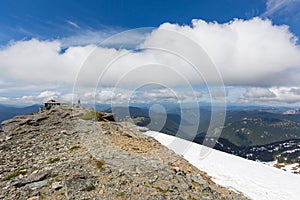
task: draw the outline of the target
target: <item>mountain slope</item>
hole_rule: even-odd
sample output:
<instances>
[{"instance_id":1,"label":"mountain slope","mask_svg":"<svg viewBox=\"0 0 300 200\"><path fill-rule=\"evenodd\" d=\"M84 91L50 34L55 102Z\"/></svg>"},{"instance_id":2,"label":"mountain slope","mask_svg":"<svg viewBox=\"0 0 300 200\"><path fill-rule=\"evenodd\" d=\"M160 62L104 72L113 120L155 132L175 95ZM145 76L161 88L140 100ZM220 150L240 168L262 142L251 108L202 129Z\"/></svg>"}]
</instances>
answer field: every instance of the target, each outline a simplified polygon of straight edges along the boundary
<instances>
[{"instance_id":1,"label":"mountain slope","mask_svg":"<svg viewBox=\"0 0 300 200\"><path fill-rule=\"evenodd\" d=\"M236 107L238 108L228 110L222 132L220 137L239 147L249 147L261 145L267 145L273 143L294 139L300 139L300 114L285 114L287 110L277 109L267 109L269 108L260 109L252 107L246 109L243 107ZM166 123L162 126L151 126L151 120L159 122L165 120L161 113L153 113L150 119L149 112L149 108L145 107L115 107L113 112L116 113L118 118L123 120L130 117L134 119L135 123L140 126L147 126L152 130L174 135L178 133L179 125L183 125L187 127L193 127L191 119L183 119L181 116L182 113L189 113L189 116L197 116L196 113L200 113L200 117L197 134L203 137L206 133L209 126L211 115L211 111L209 107L193 108L185 108L181 109L177 107L167 109L166 118ZM192 134L187 131L181 135L187 135ZM106 112L112 112L110 108Z\"/></svg>"},{"instance_id":2,"label":"mountain slope","mask_svg":"<svg viewBox=\"0 0 300 200\"><path fill-rule=\"evenodd\" d=\"M128 123L118 123L106 120L106 113L96 113L89 108L62 105L57 107L30 115L19 116L3 122L3 130L0 134L0 199L217 199L248 199L244 196L233 192L216 184L203 172L191 165L184 159L162 145L152 138L141 133L147 130ZM95 121L93 115L95 114L100 121Z\"/></svg>"},{"instance_id":3,"label":"mountain slope","mask_svg":"<svg viewBox=\"0 0 300 200\"><path fill-rule=\"evenodd\" d=\"M280 113L274 113L258 111L252 110L254 111L232 111L227 113L226 121L221 137L227 139L231 142L239 146L243 146L247 147L250 146L263 145L286 140L293 139L300 139L300 123L299 121L300 115L284 115Z\"/></svg>"},{"instance_id":4,"label":"mountain slope","mask_svg":"<svg viewBox=\"0 0 300 200\"><path fill-rule=\"evenodd\" d=\"M20 108L18 107L9 106L0 104L0 130L1 128L1 122L3 121L11 118L18 115L24 115L29 114L35 112L37 112L39 109L40 105L34 105Z\"/></svg>"},{"instance_id":5,"label":"mountain slope","mask_svg":"<svg viewBox=\"0 0 300 200\"><path fill-rule=\"evenodd\" d=\"M145 134L153 137L172 150L179 154L183 154L183 157L199 169L205 171L208 175L212 177L215 182L219 184L242 192L246 195L255 200L298 200L300 196L300 192L299 188L300 182L300 176L293 174L265 165L261 163L248 160L222 152L197 144L157 132L150 131L145 133ZM200 157L201 153L207 152L206 157ZM181 149L180 146L172 145L172 144L177 143L181 144ZM188 147L185 150L182 146Z\"/></svg>"}]
</instances>

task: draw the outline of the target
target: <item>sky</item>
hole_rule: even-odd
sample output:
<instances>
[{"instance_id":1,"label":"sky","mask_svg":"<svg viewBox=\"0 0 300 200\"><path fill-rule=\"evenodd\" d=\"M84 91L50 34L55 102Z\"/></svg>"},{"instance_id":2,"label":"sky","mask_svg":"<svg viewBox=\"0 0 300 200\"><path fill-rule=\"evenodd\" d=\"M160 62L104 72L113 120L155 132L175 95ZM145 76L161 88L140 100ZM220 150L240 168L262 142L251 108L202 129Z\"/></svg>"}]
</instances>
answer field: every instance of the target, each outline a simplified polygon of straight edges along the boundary
<instances>
[{"instance_id":1,"label":"sky","mask_svg":"<svg viewBox=\"0 0 300 200\"><path fill-rule=\"evenodd\" d=\"M79 97L84 103L94 99L102 103L123 103L129 100L139 103L149 103L149 101L171 101L188 102L216 100L222 101L226 98L227 103L249 105L255 104L275 106L279 105L298 106L300 99L300 49L299 45L300 27L300 0L270 0L176 1L172 0L160 1L116 1L78 1L74 0L56 1L40 1L36 0L20 1L2 0L0 4L0 103L38 103L53 98L68 102Z\"/></svg>"}]
</instances>

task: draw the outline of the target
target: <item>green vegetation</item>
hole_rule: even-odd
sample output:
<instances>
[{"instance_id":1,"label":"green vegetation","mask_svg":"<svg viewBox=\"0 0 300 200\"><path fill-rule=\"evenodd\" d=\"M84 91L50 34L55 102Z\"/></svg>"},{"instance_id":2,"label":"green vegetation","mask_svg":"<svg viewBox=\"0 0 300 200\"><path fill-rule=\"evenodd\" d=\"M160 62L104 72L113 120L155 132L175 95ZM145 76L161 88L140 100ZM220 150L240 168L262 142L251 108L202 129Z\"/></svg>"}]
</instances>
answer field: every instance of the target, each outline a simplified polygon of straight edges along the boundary
<instances>
[{"instance_id":1,"label":"green vegetation","mask_svg":"<svg viewBox=\"0 0 300 200\"><path fill-rule=\"evenodd\" d=\"M156 186L158 187L153 187L162 193L165 194L168 192L171 192L167 189L161 189L163 188Z\"/></svg>"},{"instance_id":2,"label":"green vegetation","mask_svg":"<svg viewBox=\"0 0 300 200\"><path fill-rule=\"evenodd\" d=\"M95 190L95 186L93 185L89 185L86 189L85 187L85 191L89 191L87 192Z\"/></svg>"},{"instance_id":3,"label":"green vegetation","mask_svg":"<svg viewBox=\"0 0 300 200\"><path fill-rule=\"evenodd\" d=\"M226 123L221 135L221 137L228 140L238 146L252 146L269 144L275 142L288 140L289 139L300 138L299 132L300 130L300 123L286 119L281 119L261 117L254 117L252 118L247 118L240 120L229 122Z\"/></svg>"},{"instance_id":4,"label":"green vegetation","mask_svg":"<svg viewBox=\"0 0 300 200\"><path fill-rule=\"evenodd\" d=\"M82 116L81 115L81 119L86 120L90 120L103 121L103 116L100 112L96 111L90 111L86 113Z\"/></svg>"},{"instance_id":5,"label":"green vegetation","mask_svg":"<svg viewBox=\"0 0 300 200\"><path fill-rule=\"evenodd\" d=\"M52 178L54 178L58 176L58 174L54 173L49 176Z\"/></svg>"},{"instance_id":6,"label":"green vegetation","mask_svg":"<svg viewBox=\"0 0 300 200\"><path fill-rule=\"evenodd\" d=\"M132 138L132 135L129 134L125 132L123 132L122 135L128 137L128 138Z\"/></svg>"},{"instance_id":7,"label":"green vegetation","mask_svg":"<svg viewBox=\"0 0 300 200\"><path fill-rule=\"evenodd\" d=\"M58 111L55 109L51 109L50 113L54 113Z\"/></svg>"},{"instance_id":8,"label":"green vegetation","mask_svg":"<svg viewBox=\"0 0 300 200\"><path fill-rule=\"evenodd\" d=\"M75 150L81 148L80 146L73 146L69 149L71 150Z\"/></svg>"},{"instance_id":9,"label":"green vegetation","mask_svg":"<svg viewBox=\"0 0 300 200\"><path fill-rule=\"evenodd\" d=\"M145 119L144 117L134 117L136 118L131 118L131 120L132 120L134 124L142 123L146 120Z\"/></svg>"},{"instance_id":10,"label":"green vegetation","mask_svg":"<svg viewBox=\"0 0 300 200\"><path fill-rule=\"evenodd\" d=\"M300 151L296 151L291 153L284 152L280 154L275 156L275 158L279 164L280 163L288 164L299 163L300 161Z\"/></svg>"},{"instance_id":11,"label":"green vegetation","mask_svg":"<svg viewBox=\"0 0 300 200\"><path fill-rule=\"evenodd\" d=\"M15 130L18 132L23 130L23 128L21 127L19 127Z\"/></svg>"},{"instance_id":12,"label":"green vegetation","mask_svg":"<svg viewBox=\"0 0 300 200\"><path fill-rule=\"evenodd\" d=\"M117 197L121 197L121 198L125 197L125 193L123 192L121 192L117 194Z\"/></svg>"},{"instance_id":13,"label":"green vegetation","mask_svg":"<svg viewBox=\"0 0 300 200\"><path fill-rule=\"evenodd\" d=\"M106 169L103 167L105 163L104 160L98 160L96 163L97 168L101 170L102 171L104 171Z\"/></svg>"},{"instance_id":14,"label":"green vegetation","mask_svg":"<svg viewBox=\"0 0 300 200\"><path fill-rule=\"evenodd\" d=\"M16 177L20 175L20 174L24 175L28 172L24 170L19 170L17 171L12 173L1 179L1 181L6 181Z\"/></svg>"},{"instance_id":15,"label":"green vegetation","mask_svg":"<svg viewBox=\"0 0 300 200\"><path fill-rule=\"evenodd\" d=\"M48 160L50 161L48 163L52 164L53 163L60 161L60 158L58 157L56 157Z\"/></svg>"}]
</instances>

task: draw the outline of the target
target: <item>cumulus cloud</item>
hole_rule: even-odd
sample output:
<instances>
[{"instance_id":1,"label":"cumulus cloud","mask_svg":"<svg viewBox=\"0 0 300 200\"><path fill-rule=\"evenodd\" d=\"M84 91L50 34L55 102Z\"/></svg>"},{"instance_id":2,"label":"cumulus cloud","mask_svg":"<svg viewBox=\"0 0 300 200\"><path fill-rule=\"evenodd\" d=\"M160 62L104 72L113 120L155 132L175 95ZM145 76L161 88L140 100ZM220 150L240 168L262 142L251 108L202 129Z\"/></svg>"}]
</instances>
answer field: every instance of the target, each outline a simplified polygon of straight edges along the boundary
<instances>
[{"instance_id":1,"label":"cumulus cloud","mask_svg":"<svg viewBox=\"0 0 300 200\"><path fill-rule=\"evenodd\" d=\"M201 91L172 90L168 88L144 89L140 90L139 89L135 90L124 89L118 88L101 88L100 92L92 93L86 93L83 95L83 102L91 102L91 99L96 100L94 101L98 103L113 104L119 104L140 103L163 102L176 102L180 103L193 102L197 102L203 97Z\"/></svg>"},{"instance_id":2,"label":"cumulus cloud","mask_svg":"<svg viewBox=\"0 0 300 200\"><path fill-rule=\"evenodd\" d=\"M162 25L157 31L164 29L177 31L186 35L197 42L207 53L219 69L226 84L229 85L250 85L254 86L269 85L282 85L298 83L299 70L300 66L300 50L297 44L297 39L289 30L287 25L278 26L274 25L268 20L263 20L259 18L255 18L250 20L239 20L237 19L225 24L212 23L208 23L202 20L192 20L192 26L182 26L167 23ZM158 43L161 40L158 33L147 41L147 45ZM162 41L171 43L172 37L167 41ZM205 67L200 70L204 71Z\"/></svg>"},{"instance_id":3,"label":"cumulus cloud","mask_svg":"<svg viewBox=\"0 0 300 200\"><path fill-rule=\"evenodd\" d=\"M64 49L67 42L62 40L42 41L34 39L26 41L19 41L11 43L0 49L0 63L1 69L0 80L0 87L5 88L14 87L18 85L27 87L38 86L42 90L49 90L49 88L71 88L77 78L75 93L81 95L93 92L96 87L115 87L119 88L138 87L144 84L156 84L167 88L180 87L192 87L202 85L222 85L222 79L227 86L257 87L248 90L243 99L286 99L282 92L284 87L289 88L300 84L300 48L297 42L298 38L289 31L289 27L285 25L278 26L266 19L255 18L250 20L244 20L236 19L228 23L220 24L216 22L210 23L200 20L193 20L191 25L182 25L165 23L153 30L136 30L115 36L111 40L107 40L105 45L98 47L94 45L72 46ZM104 91L97 96L104 101L112 94L108 91ZM171 99L165 91L162 96L159 92L155 95L160 98ZM127 94L120 93L118 99L125 99ZM294 94L296 99L297 91L289 91L289 95ZM60 94L67 99L72 97L66 94ZM226 96L224 92L218 96ZM141 48L134 51L134 47ZM151 97L151 92L146 98ZM156 98L154 94L151 98ZM282 88L277 90L273 88ZM264 87L268 89L260 89Z\"/></svg>"},{"instance_id":4,"label":"cumulus cloud","mask_svg":"<svg viewBox=\"0 0 300 200\"><path fill-rule=\"evenodd\" d=\"M290 91L291 92L296 95L300 95L300 88L291 88Z\"/></svg>"},{"instance_id":5,"label":"cumulus cloud","mask_svg":"<svg viewBox=\"0 0 300 200\"><path fill-rule=\"evenodd\" d=\"M61 94L59 92L53 91L44 91L40 93L37 97L38 98L48 98L52 99L56 98Z\"/></svg>"},{"instance_id":6,"label":"cumulus cloud","mask_svg":"<svg viewBox=\"0 0 300 200\"><path fill-rule=\"evenodd\" d=\"M244 95L245 98L256 98L254 99L261 98L271 98L275 97L275 94L267 88L251 88L247 89L245 94Z\"/></svg>"},{"instance_id":7,"label":"cumulus cloud","mask_svg":"<svg viewBox=\"0 0 300 200\"><path fill-rule=\"evenodd\" d=\"M272 87L270 88L248 88L244 94L240 101L246 103L271 102L288 103L290 104L300 102L300 88L298 87Z\"/></svg>"},{"instance_id":8,"label":"cumulus cloud","mask_svg":"<svg viewBox=\"0 0 300 200\"><path fill-rule=\"evenodd\" d=\"M59 100L63 100L63 101L67 100L65 97L68 94L62 95L60 92L56 91L43 91L39 93L38 93L35 95L26 95L19 97L14 97L16 98L10 97L0 97L0 103L17 104L40 104L47 101L51 99ZM70 101L66 101L68 102Z\"/></svg>"},{"instance_id":9,"label":"cumulus cloud","mask_svg":"<svg viewBox=\"0 0 300 200\"><path fill-rule=\"evenodd\" d=\"M78 47L69 47L62 55L60 52L61 43L58 41L41 41L34 39L27 41L20 41L9 44L8 46L0 50L0 62L1 70L0 79L5 83L11 83L14 85L38 85L41 87L44 85L65 85L73 83L82 63L89 53L93 48L92 46Z\"/></svg>"},{"instance_id":10,"label":"cumulus cloud","mask_svg":"<svg viewBox=\"0 0 300 200\"><path fill-rule=\"evenodd\" d=\"M69 93L63 94L57 91L43 91L34 95L26 95L19 97L14 98L0 97L0 103L33 104L40 104L49 100L52 99L68 103L76 103L79 98L83 104L99 103L104 104L119 104L140 103L163 102L176 102L180 103L197 102L203 97L202 93L199 91L191 91L181 90L173 91L169 89L156 89L138 90L134 91L127 89L105 88L101 88L101 90L92 92L88 92L80 94Z\"/></svg>"}]
</instances>

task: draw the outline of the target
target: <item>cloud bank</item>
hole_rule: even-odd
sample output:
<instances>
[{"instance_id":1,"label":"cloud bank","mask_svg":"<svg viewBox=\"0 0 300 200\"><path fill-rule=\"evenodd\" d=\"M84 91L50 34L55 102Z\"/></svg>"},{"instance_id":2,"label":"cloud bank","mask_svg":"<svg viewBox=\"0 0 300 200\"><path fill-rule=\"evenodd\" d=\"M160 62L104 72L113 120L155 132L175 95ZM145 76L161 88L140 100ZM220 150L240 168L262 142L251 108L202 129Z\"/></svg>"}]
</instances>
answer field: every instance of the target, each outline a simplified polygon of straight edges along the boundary
<instances>
[{"instance_id":1,"label":"cloud bank","mask_svg":"<svg viewBox=\"0 0 300 200\"><path fill-rule=\"evenodd\" d=\"M300 87L273 87L269 88L248 88L241 98L240 97L240 102L249 103L269 102L284 103L292 104L295 103L300 102Z\"/></svg>"},{"instance_id":2,"label":"cloud bank","mask_svg":"<svg viewBox=\"0 0 300 200\"><path fill-rule=\"evenodd\" d=\"M274 25L270 20L257 18L249 20L236 19L228 23L220 24L216 22L210 23L200 20L193 20L190 25L182 25L166 23L147 33L145 39L137 45L140 50L124 49L123 44L134 43L141 36L135 32L133 39L127 31L126 37L120 33L116 44L110 41L108 46L102 46L89 45L64 47L64 42L59 40L43 41L34 39L26 41L13 42L0 49L0 87L9 90L16 91L26 87L38 88L42 91L51 88L72 88L76 78L79 72L81 86L94 88L99 86L99 77L101 77L101 86L110 87L134 87L146 81L175 86L199 86L205 84L219 84L216 80L216 70L220 74L226 86L252 87L257 89L248 91L244 94L243 99L262 100L276 100L290 102L300 101L297 96L300 83L300 48L297 42L298 38L289 31L289 27L285 25ZM295 95L293 100L286 98L284 88L289 88L290 93ZM172 54L172 50L176 52L185 52L184 56ZM200 74L196 74L192 64L196 65ZM212 62L217 69L211 71ZM191 46L195 45L196 51L191 50ZM187 40L191 41L191 45L186 45Z\"/></svg>"}]
</instances>

